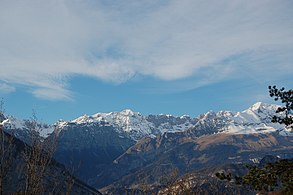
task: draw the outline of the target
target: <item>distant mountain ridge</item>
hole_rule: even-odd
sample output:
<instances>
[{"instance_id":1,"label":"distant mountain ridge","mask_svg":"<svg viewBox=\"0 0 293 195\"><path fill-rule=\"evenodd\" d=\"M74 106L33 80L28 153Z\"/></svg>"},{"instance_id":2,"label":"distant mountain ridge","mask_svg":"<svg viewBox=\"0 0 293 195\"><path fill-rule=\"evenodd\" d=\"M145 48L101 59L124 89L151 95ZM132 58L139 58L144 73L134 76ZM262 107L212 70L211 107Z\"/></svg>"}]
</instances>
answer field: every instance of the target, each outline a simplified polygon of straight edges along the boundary
<instances>
[{"instance_id":1,"label":"distant mountain ridge","mask_svg":"<svg viewBox=\"0 0 293 195\"><path fill-rule=\"evenodd\" d=\"M142 137L149 136L153 137L157 135L157 134L161 134L165 132L180 132L185 130L191 127L196 123L196 119L192 119L192 118L186 115L178 117L177 116L167 115L159 114L161 115L149 115L143 116L138 112L134 112L128 109L127 109L120 112L100 113L95 114L91 116L85 115L71 121L70 124L77 124L90 125L94 123L101 123L104 125L110 125L116 127L118 131L125 132L130 135L131 138L135 140L141 139Z\"/></svg>"},{"instance_id":2,"label":"distant mountain ridge","mask_svg":"<svg viewBox=\"0 0 293 195\"><path fill-rule=\"evenodd\" d=\"M194 133L199 135L198 136L205 134L223 133L236 134L245 134L266 133L277 132L281 135L286 136L291 136L293 135L292 131L288 129L283 125L276 123L271 122L273 116L276 115L276 111L279 106L278 105L262 103L263 102L257 102L247 109L241 112L220 111L216 113L214 112L208 112L199 116L198 118L198 122L191 128L187 131Z\"/></svg>"},{"instance_id":3,"label":"distant mountain ridge","mask_svg":"<svg viewBox=\"0 0 293 195\"><path fill-rule=\"evenodd\" d=\"M290 136L293 134L282 125L271 122L272 117L276 115L276 111L279 106L278 105L262 103L263 102L257 102L247 109L241 112L221 111L216 113L211 111L201 115L195 119L187 115L179 116L174 116L166 114L154 115L149 115L143 116L138 112L134 112L128 109L118 112L102 113L98 113L91 116L85 115L66 123L61 124L63 125L82 124L90 125L94 123L101 123L117 127L118 130L125 132L130 135L130 137L136 140L146 136L154 137L159 134L162 134L166 132L181 132L193 129L197 129L205 125L209 126L214 125L218 129L214 132L210 132L207 134L222 132L236 134L241 134L262 133L278 131L281 135Z\"/></svg>"},{"instance_id":4,"label":"distant mountain ridge","mask_svg":"<svg viewBox=\"0 0 293 195\"><path fill-rule=\"evenodd\" d=\"M117 132L124 135L127 134L132 140L138 140L146 136L152 137L167 132L175 132L192 131L199 135L218 133L222 132L236 134L241 134L262 133L278 131L281 135L288 136L292 136L293 133L282 125L270 122L272 117L279 106L277 105L258 102L247 109L241 112L221 111L216 113L211 111L201 115L197 118L193 118L187 115L179 116L174 116L166 114L152 115L142 115L129 109L124 110L120 112L101 113L97 113L91 116L87 115L82 116L70 121L63 121L61 120L52 125L40 124L40 136L45 137L49 136L54 130L61 131L67 126L72 126L76 125L81 126L90 126L94 125L107 126L113 126ZM27 131L29 127L29 120L21 120L11 116L4 118L1 123L6 129L21 129ZM197 129L206 129L198 133ZM25 132L18 132L18 134L22 134Z\"/></svg>"}]
</instances>

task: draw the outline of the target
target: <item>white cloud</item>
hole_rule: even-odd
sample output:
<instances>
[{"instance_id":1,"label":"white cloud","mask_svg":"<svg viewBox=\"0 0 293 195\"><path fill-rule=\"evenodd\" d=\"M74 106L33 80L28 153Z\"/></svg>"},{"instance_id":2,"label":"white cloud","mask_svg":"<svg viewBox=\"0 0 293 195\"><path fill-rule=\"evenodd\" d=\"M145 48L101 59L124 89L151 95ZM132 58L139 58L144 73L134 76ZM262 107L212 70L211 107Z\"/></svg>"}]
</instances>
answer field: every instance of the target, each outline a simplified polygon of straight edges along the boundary
<instances>
[{"instance_id":1,"label":"white cloud","mask_svg":"<svg viewBox=\"0 0 293 195\"><path fill-rule=\"evenodd\" d=\"M71 97L71 93L67 90L63 88L58 89L54 88L53 89L49 88L38 88L32 92L36 97L44 99L55 100L61 100L59 99L66 100L72 100Z\"/></svg>"},{"instance_id":2,"label":"white cloud","mask_svg":"<svg viewBox=\"0 0 293 195\"><path fill-rule=\"evenodd\" d=\"M293 59L293 15L292 11L293 3L289 0L276 1L272 0L254 1L248 2L244 0L208 1L175 0L156 3L152 1L123 1L119 2L86 0L82 1L76 0L72 1L62 0L43 1L31 0L24 1L16 0L1 0L0 5L0 80L34 87L33 94L38 97L50 99L71 99L72 95L68 88L70 76L83 75L110 82L119 83L124 82L136 75L144 75L171 81L194 77L197 83L192 86L200 86L232 77L248 75L263 80L282 77L293 73L293 69L291 63Z\"/></svg>"},{"instance_id":3,"label":"white cloud","mask_svg":"<svg viewBox=\"0 0 293 195\"><path fill-rule=\"evenodd\" d=\"M16 91L15 90L15 88L14 87L9 85L5 83L0 83L0 94L9 93Z\"/></svg>"}]
</instances>

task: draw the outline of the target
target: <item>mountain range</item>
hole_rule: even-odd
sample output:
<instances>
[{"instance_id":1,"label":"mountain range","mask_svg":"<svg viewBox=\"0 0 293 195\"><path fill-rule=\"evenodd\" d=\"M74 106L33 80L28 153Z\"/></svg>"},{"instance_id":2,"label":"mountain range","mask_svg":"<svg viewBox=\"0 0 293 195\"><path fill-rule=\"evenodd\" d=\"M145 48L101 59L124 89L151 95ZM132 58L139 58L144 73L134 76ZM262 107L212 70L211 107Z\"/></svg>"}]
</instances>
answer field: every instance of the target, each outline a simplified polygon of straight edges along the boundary
<instances>
[{"instance_id":1,"label":"mountain range","mask_svg":"<svg viewBox=\"0 0 293 195\"><path fill-rule=\"evenodd\" d=\"M144 115L127 109L120 112L102 113L97 113L91 116L85 115L70 121L59 120L54 125L38 124L37 129L39 133L40 139L50 139L53 134L58 136L58 146L55 155L55 159L74 171L76 176L80 178L88 184L100 189L105 193L111 194L120 193L124 190L137 188L143 183L153 187L161 186L162 177L172 173L172 170L178 170L178 177L193 171L210 168L231 163L236 163L240 164L258 162L264 155L271 154L286 158L293 157L293 132L283 125L271 122L272 117L276 114L276 110L280 106L258 102L242 112L221 111L216 113L211 111L194 118L186 115L176 116L162 114L158 115ZM17 137L29 143L30 120L20 120L10 116L2 116L3 119L1 123L7 132L13 133Z\"/></svg>"},{"instance_id":2,"label":"mountain range","mask_svg":"<svg viewBox=\"0 0 293 195\"><path fill-rule=\"evenodd\" d=\"M86 114L71 121L66 121L60 120L51 125L44 124L40 124L39 130L40 136L46 138L55 130L61 131L67 127L78 126L109 126L114 127L116 132L122 135L126 135L133 140L136 141L146 136L152 137L167 132L182 132L191 129L205 129L206 133L202 131L198 134L207 134L223 132L224 133L241 134L262 133L278 131L283 135L291 135L291 132L286 129L282 125L270 122L272 117L279 106L260 102L258 102L247 109L241 112L221 111L216 113L211 111L194 118L187 115L179 116L174 116L166 114L152 115L148 115L144 116L137 112L127 109L120 112L98 113L90 116ZM20 120L12 116L5 118L2 123L7 129L22 129L16 132L23 135L30 127L29 120ZM213 125L216 130L211 129Z\"/></svg>"}]
</instances>

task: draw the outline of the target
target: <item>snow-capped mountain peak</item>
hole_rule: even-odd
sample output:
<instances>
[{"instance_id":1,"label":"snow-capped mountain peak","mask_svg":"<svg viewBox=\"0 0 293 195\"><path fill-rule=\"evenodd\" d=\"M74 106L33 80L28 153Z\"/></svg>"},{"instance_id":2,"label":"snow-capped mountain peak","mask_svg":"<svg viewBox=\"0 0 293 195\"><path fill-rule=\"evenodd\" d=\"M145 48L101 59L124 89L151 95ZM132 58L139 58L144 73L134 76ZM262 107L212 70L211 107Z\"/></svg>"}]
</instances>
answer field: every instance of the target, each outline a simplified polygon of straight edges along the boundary
<instances>
[{"instance_id":1,"label":"snow-capped mountain peak","mask_svg":"<svg viewBox=\"0 0 293 195\"><path fill-rule=\"evenodd\" d=\"M283 125L278 123L272 123L271 121L273 116L276 115L276 111L280 106L278 105L262 103L263 102L257 102L247 109L241 112L236 113L230 117L228 117L228 121L225 127L226 130L224 132L236 134L242 134L263 133L278 132L283 135L293 135L293 133Z\"/></svg>"},{"instance_id":2,"label":"snow-capped mountain peak","mask_svg":"<svg viewBox=\"0 0 293 195\"><path fill-rule=\"evenodd\" d=\"M130 109L124 109L126 110L122 110L120 113L121 115L130 116L138 116L141 114L139 112L135 112Z\"/></svg>"},{"instance_id":3,"label":"snow-capped mountain peak","mask_svg":"<svg viewBox=\"0 0 293 195\"><path fill-rule=\"evenodd\" d=\"M276 115L276 111L279 107L278 105L262 103L263 102L257 102L247 109L243 111L239 112L221 111L216 113L211 111L201 115L198 118L198 122L194 125L190 131L193 134L198 136L203 135L218 133L241 134L269 133L277 132L281 135L288 136L293 136L293 132L289 129L285 129L287 128L283 125L278 123L272 123L271 121L273 116Z\"/></svg>"},{"instance_id":4,"label":"snow-capped mountain peak","mask_svg":"<svg viewBox=\"0 0 293 195\"><path fill-rule=\"evenodd\" d=\"M195 124L194 119L191 119L189 116L185 115L178 117L170 115L150 115L142 116L139 112L135 112L129 109L126 109L119 112L101 113L97 113L91 116L85 115L78 118L69 122L69 124L86 125L94 123L101 123L110 125L116 127L117 131L126 132L135 140L139 139L145 136L150 136L152 137L158 134L166 132L174 132L183 131Z\"/></svg>"},{"instance_id":5,"label":"snow-capped mountain peak","mask_svg":"<svg viewBox=\"0 0 293 195\"><path fill-rule=\"evenodd\" d=\"M268 104L266 104L262 102L256 102L256 103L252 105L249 109L254 110L258 110L264 108L269 107Z\"/></svg>"},{"instance_id":6,"label":"snow-capped mountain peak","mask_svg":"<svg viewBox=\"0 0 293 195\"><path fill-rule=\"evenodd\" d=\"M261 102L257 102L250 107L249 108L249 109L254 111L261 110L266 110L270 112L271 111L275 112L275 110L279 107L280 107L279 105L271 104L269 104Z\"/></svg>"},{"instance_id":7,"label":"snow-capped mountain peak","mask_svg":"<svg viewBox=\"0 0 293 195\"><path fill-rule=\"evenodd\" d=\"M90 127L103 126L112 126L119 133L124 134L128 134L132 139L137 140L148 135L152 137L167 132L174 132L193 131L194 135L198 136L203 135L217 133L247 134L254 133L261 133L278 132L282 135L293 135L291 131L284 127L286 126L271 122L272 117L276 114L276 110L280 106L258 102L242 112L221 111L216 113L211 111L201 115L197 118L192 118L188 115L178 116L180 117L165 114L153 115L143 115L138 112L135 112L129 109L126 109L119 112L101 113L97 113L93 115L86 115L86 114L71 121L59 121L52 125L43 125L40 134L41 136L46 137L52 132L57 129L59 133L68 126L86 126ZM13 117L6 117L0 124L7 129L17 129L28 130L28 120L20 120Z\"/></svg>"},{"instance_id":8,"label":"snow-capped mountain peak","mask_svg":"<svg viewBox=\"0 0 293 195\"><path fill-rule=\"evenodd\" d=\"M0 124L4 129L5 131L16 136L16 137L26 141L29 139L30 139L30 131L34 131L38 133L41 137L47 137L54 131L55 127L56 126L38 123L34 125L33 126L32 121L28 120L22 120L12 116L4 116L4 119Z\"/></svg>"}]
</instances>

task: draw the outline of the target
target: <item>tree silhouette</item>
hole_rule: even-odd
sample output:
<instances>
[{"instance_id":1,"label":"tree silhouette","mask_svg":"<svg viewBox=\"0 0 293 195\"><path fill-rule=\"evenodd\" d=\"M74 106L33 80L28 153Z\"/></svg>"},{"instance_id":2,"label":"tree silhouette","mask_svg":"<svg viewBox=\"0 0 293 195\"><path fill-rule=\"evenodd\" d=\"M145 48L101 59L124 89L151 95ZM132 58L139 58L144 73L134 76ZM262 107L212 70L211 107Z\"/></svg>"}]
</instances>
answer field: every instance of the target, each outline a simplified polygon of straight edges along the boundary
<instances>
[{"instance_id":1,"label":"tree silhouette","mask_svg":"<svg viewBox=\"0 0 293 195\"><path fill-rule=\"evenodd\" d=\"M276 110L276 114L280 113L284 113L285 116L276 115L272 117L272 122L283 124L285 124L285 125L293 130L293 119L292 115L293 109L293 90L291 89L287 91L286 91L284 87L283 87L280 89L279 89L275 86L270 86L268 87L270 96L273 97L275 101L281 101L282 105L283 104L285 105L280 107Z\"/></svg>"}]
</instances>

